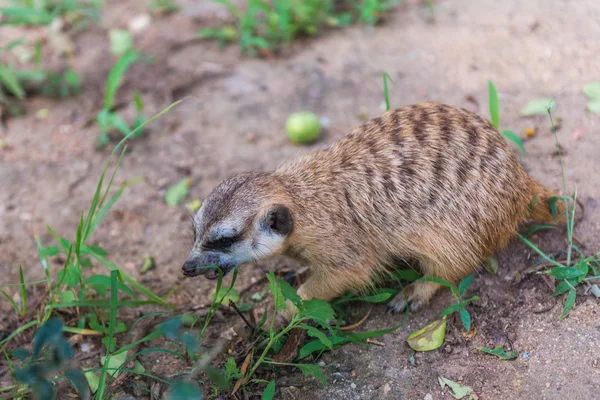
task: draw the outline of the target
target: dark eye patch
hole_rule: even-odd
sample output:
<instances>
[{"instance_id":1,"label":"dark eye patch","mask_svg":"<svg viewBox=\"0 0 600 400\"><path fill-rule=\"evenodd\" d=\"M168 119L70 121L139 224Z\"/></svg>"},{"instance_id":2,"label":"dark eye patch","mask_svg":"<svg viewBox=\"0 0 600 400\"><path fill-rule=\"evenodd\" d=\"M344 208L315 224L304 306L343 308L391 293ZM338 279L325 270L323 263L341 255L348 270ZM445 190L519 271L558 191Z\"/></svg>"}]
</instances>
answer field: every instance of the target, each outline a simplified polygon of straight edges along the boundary
<instances>
[{"instance_id":1,"label":"dark eye patch","mask_svg":"<svg viewBox=\"0 0 600 400\"><path fill-rule=\"evenodd\" d=\"M236 242L239 241L240 237L239 235L235 235L237 236L222 237L218 239L205 242L202 247L207 250L223 250L227 249Z\"/></svg>"}]
</instances>

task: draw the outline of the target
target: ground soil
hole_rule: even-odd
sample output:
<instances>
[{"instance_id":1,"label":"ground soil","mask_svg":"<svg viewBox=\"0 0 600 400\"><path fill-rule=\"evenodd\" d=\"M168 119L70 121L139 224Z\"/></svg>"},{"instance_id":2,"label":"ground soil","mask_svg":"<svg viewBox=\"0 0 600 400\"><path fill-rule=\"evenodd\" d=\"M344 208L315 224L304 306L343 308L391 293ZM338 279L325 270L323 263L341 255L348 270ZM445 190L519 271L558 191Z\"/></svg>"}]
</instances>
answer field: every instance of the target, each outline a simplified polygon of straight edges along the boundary
<instances>
[{"instance_id":1,"label":"ground soil","mask_svg":"<svg viewBox=\"0 0 600 400\"><path fill-rule=\"evenodd\" d=\"M208 2L184 1L182 12L154 19L147 29L136 36L136 45L155 61L134 66L128 74L118 100L125 104L135 89L145 96L148 116L183 96L188 98L167 115L150 125L144 136L131 142L117 178L118 183L140 177L144 180L128 189L94 235L93 242L103 246L116 264L161 295L178 288L167 300L183 309L207 303L214 284L203 279L181 279L180 267L191 245L189 220L185 209L166 206L163 199L166 188L189 175L193 181L189 199L203 199L221 180L238 171L271 169L289 157L332 143L367 117L376 117L382 110L382 72L387 71L394 81L389 93L393 107L427 99L461 106L487 116L487 80L493 80L500 94L501 129L510 129L523 137L525 128L536 128L537 134L525 142L527 151L520 161L533 176L554 189L561 189L561 170L548 117L519 118L519 109L533 98L548 96L557 100L555 115L564 119L557 135L562 147L569 193L576 188L587 213L574 232L588 254L600 250L600 116L588 113L581 89L586 82L599 79L600 2L594 1L436 1L434 21L419 1L405 1L376 29L352 27L293 44L281 57L259 60L242 57L234 46L221 50L213 43L194 39L195 30L228 17L221 7ZM551 299L551 285L540 276L523 272L537 260L534 253L517 240L498 256L498 274L481 273L467 293L482 298L470 307L477 333L473 338L462 337L460 322L450 318L445 346L439 350L414 355L416 367L410 363L411 352L404 340L410 332L432 321L453 301L448 291L439 294L429 308L410 316L383 314L383 305L374 306L371 316L358 331L386 328L403 322L403 327L378 339L384 346L349 345L325 355L328 388L295 373L281 377L279 396L285 399L451 399L438 383L439 375L472 387L479 399L600 399L600 310L598 299L582 292L571 315L560 321L563 299ZM26 103L27 115L9 120L0 130L0 139L9 146L0 151L0 271L3 283L18 282L18 266L23 264L26 280L40 279L44 274L36 254L35 235L46 245L53 242L44 225L72 239L81 213L88 205L109 152L93 149L99 131L90 123L102 104L104 79L112 63L106 38L106 28L123 28L135 16L146 12L144 1L107 1L103 23L76 34L73 67L82 75L83 93L76 98L58 101L35 97ZM287 115L300 109L312 110L329 121L329 127L318 144L303 147L290 144L283 129ZM239 288L256 293L267 269L293 266L287 259L275 263L241 268ZM550 254L565 248L565 229L535 234L532 240ZM520 351L518 359L506 362L478 352L475 347L497 345ZM184 366L169 359L145 359L146 367L167 378ZM145 253L155 257L157 268L142 276L138 271ZM356 305L357 319L367 311L367 305ZM49 109L46 119L36 117L37 110ZM222 314L220 324L226 329L228 314ZM50 267L56 272L62 260L55 260ZM133 108L123 108L124 116L133 115ZM33 29L18 34L34 35L40 33ZM11 314L5 300L2 313Z\"/></svg>"}]
</instances>

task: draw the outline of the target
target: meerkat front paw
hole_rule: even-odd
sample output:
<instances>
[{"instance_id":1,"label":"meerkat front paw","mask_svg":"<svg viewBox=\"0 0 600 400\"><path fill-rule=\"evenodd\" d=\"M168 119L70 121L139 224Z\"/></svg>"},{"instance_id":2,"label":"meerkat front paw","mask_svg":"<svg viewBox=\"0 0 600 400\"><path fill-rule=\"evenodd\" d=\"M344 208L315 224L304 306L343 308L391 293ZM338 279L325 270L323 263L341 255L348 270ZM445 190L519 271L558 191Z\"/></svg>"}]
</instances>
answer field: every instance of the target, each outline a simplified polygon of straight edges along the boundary
<instances>
[{"instance_id":1,"label":"meerkat front paw","mask_svg":"<svg viewBox=\"0 0 600 400\"><path fill-rule=\"evenodd\" d=\"M403 312L407 307L410 312L415 312L427 305L433 296L441 286L439 284L432 282L423 281L419 282L416 282L409 285L401 292L395 296L393 300L388 304L385 310L386 313Z\"/></svg>"}]
</instances>

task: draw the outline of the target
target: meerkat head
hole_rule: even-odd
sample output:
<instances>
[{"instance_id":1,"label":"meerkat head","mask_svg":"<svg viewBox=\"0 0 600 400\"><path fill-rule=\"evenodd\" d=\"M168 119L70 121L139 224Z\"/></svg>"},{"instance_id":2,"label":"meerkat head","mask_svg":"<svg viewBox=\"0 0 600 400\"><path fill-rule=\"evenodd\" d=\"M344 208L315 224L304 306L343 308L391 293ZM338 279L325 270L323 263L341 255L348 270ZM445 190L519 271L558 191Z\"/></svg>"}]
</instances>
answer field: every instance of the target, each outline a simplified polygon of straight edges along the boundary
<instances>
[{"instance_id":1,"label":"meerkat head","mask_svg":"<svg viewBox=\"0 0 600 400\"><path fill-rule=\"evenodd\" d=\"M292 232L294 223L288 200L283 191L269 174L259 173L243 173L222 182L206 199L194 218L194 245L187 260L182 267L185 276L190 277L204 275L209 279L217 279L219 269L224 276L243 263L260 260L283 253L287 246L287 240Z\"/></svg>"}]
</instances>

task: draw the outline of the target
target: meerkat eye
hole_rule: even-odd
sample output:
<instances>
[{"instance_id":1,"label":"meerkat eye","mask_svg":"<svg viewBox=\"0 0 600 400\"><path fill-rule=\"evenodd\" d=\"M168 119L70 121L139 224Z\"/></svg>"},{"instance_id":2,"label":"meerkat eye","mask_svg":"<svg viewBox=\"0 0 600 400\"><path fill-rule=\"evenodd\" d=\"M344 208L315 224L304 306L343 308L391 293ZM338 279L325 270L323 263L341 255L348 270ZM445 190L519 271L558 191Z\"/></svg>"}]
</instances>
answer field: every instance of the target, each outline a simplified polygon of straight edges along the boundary
<instances>
[{"instance_id":1,"label":"meerkat eye","mask_svg":"<svg viewBox=\"0 0 600 400\"><path fill-rule=\"evenodd\" d=\"M215 240L211 240L205 243L202 247L208 250L223 250L232 246L235 242L239 240L239 236L229 236L225 237L221 237Z\"/></svg>"}]
</instances>

